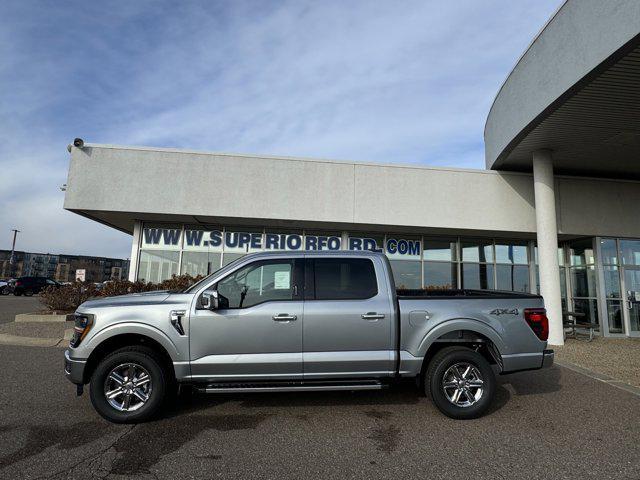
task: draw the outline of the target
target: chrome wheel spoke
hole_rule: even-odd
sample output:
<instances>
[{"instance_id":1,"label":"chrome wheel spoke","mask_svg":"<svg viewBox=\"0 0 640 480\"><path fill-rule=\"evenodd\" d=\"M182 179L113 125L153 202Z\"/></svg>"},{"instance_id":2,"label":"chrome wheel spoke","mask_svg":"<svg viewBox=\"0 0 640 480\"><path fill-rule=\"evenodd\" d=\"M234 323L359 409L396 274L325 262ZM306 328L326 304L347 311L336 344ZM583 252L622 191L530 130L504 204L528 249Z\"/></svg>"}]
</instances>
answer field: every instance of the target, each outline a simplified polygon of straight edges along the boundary
<instances>
[{"instance_id":1,"label":"chrome wheel spoke","mask_svg":"<svg viewBox=\"0 0 640 480\"><path fill-rule=\"evenodd\" d=\"M124 411L127 411L129 409L131 402L131 394L127 393L128 394L124 394L124 395L121 407Z\"/></svg>"},{"instance_id":2,"label":"chrome wheel spoke","mask_svg":"<svg viewBox=\"0 0 640 480\"><path fill-rule=\"evenodd\" d=\"M453 403L457 403L459 401L462 391L461 389L456 388L451 399L451 400Z\"/></svg>"},{"instance_id":3,"label":"chrome wheel spoke","mask_svg":"<svg viewBox=\"0 0 640 480\"><path fill-rule=\"evenodd\" d=\"M143 372L138 378L134 380L135 385L139 387L147 384L151 381L149 375Z\"/></svg>"},{"instance_id":4,"label":"chrome wheel spoke","mask_svg":"<svg viewBox=\"0 0 640 480\"><path fill-rule=\"evenodd\" d=\"M149 399L148 395L141 390L143 389L136 388L133 392L134 395L144 403Z\"/></svg>"},{"instance_id":5,"label":"chrome wheel spoke","mask_svg":"<svg viewBox=\"0 0 640 480\"><path fill-rule=\"evenodd\" d=\"M129 362L121 364L112 369L106 377L104 384L103 391L104 396L108 403L116 410L122 412L132 412L137 410L145 405L151 397L153 388L152 379L149 373L143 366Z\"/></svg>"},{"instance_id":6,"label":"chrome wheel spoke","mask_svg":"<svg viewBox=\"0 0 640 480\"><path fill-rule=\"evenodd\" d=\"M475 402L475 394L474 396L469 388L465 388L464 391L466 397L469 402Z\"/></svg>"},{"instance_id":7,"label":"chrome wheel spoke","mask_svg":"<svg viewBox=\"0 0 640 480\"><path fill-rule=\"evenodd\" d=\"M445 372L442 378L442 389L447 399L454 405L458 407L469 407L475 404L482 398L484 390L484 383L482 375L476 366L467 362L461 362L450 366Z\"/></svg>"},{"instance_id":8,"label":"chrome wheel spoke","mask_svg":"<svg viewBox=\"0 0 640 480\"><path fill-rule=\"evenodd\" d=\"M111 372L108 378L113 381L118 385L122 385L125 381L125 379L120 375L114 371L112 372Z\"/></svg>"},{"instance_id":9,"label":"chrome wheel spoke","mask_svg":"<svg viewBox=\"0 0 640 480\"><path fill-rule=\"evenodd\" d=\"M113 390L105 393L106 398L109 399L113 399L122 394L123 392L122 388L117 388Z\"/></svg>"}]
</instances>

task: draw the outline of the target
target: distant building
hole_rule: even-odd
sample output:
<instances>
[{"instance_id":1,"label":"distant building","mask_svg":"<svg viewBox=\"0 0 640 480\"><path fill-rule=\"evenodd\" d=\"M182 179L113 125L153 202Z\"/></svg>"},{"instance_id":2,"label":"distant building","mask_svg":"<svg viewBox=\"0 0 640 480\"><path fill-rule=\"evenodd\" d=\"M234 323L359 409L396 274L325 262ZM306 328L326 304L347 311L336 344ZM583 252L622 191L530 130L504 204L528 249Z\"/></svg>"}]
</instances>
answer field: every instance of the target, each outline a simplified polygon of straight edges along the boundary
<instances>
[{"instance_id":1,"label":"distant building","mask_svg":"<svg viewBox=\"0 0 640 480\"><path fill-rule=\"evenodd\" d=\"M101 257L55 254L50 254L16 251L14 257L14 266L10 264L11 250L0 250L0 278L4 278L24 276L39 276L51 278L61 282L74 281L76 277L76 270L85 270L85 280L92 282L102 282L107 280L124 279L128 278L129 260Z\"/></svg>"}]
</instances>

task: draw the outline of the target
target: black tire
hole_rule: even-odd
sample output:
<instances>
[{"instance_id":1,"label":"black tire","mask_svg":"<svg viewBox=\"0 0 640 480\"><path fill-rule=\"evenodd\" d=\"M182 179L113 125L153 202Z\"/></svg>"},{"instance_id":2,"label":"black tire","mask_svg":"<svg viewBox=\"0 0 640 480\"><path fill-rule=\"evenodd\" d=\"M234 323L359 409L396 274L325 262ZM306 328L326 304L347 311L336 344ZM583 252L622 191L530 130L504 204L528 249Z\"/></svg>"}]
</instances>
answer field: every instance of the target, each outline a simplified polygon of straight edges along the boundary
<instances>
[{"instance_id":1,"label":"black tire","mask_svg":"<svg viewBox=\"0 0 640 480\"><path fill-rule=\"evenodd\" d=\"M14 290L14 296L20 296L22 295L22 291L18 290Z\"/></svg>"},{"instance_id":2,"label":"black tire","mask_svg":"<svg viewBox=\"0 0 640 480\"><path fill-rule=\"evenodd\" d=\"M128 346L114 351L99 362L91 377L90 388L90 397L95 410L104 418L115 423L137 423L146 421L158 415L162 409L168 387L173 383L171 374L159 355L152 349L142 346ZM109 374L114 368L127 363L131 363L141 366L150 374L152 388L148 400L138 409L134 411L120 411L111 405L105 396L105 383Z\"/></svg>"},{"instance_id":3,"label":"black tire","mask_svg":"<svg viewBox=\"0 0 640 480\"><path fill-rule=\"evenodd\" d=\"M25 289L24 291L24 295L28 297L34 296L32 295L34 294L33 290L29 289Z\"/></svg>"},{"instance_id":4,"label":"black tire","mask_svg":"<svg viewBox=\"0 0 640 480\"><path fill-rule=\"evenodd\" d=\"M471 419L480 417L485 413L492 403L495 395L496 385L495 375L491 366L481 354L469 348L456 346L442 349L431 360L425 373L424 386L426 394L431 396L432 400L439 410L450 418L459 419ZM449 372L447 379L452 380L450 368L458 364L470 365L476 368L483 383L479 398L471 400L475 403L465 406L459 406L449 399L444 387L445 375ZM469 398L464 393L459 396L459 401L469 402ZM468 390L473 396L480 392L478 388L472 387ZM457 388L449 387L448 392L454 392ZM474 377L473 372L469 378Z\"/></svg>"}]
</instances>

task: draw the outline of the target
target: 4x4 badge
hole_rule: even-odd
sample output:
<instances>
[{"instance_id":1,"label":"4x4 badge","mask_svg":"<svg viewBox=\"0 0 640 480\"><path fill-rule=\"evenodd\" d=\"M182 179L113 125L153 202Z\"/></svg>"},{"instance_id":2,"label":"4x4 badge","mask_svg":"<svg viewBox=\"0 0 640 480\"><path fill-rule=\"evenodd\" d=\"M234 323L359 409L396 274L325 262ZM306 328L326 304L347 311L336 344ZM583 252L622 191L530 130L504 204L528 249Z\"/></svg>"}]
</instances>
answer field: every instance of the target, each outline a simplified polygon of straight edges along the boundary
<instances>
[{"instance_id":1,"label":"4x4 badge","mask_svg":"<svg viewBox=\"0 0 640 480\"><path fill-rule=\"evenodd\" d=\"M518 315L519 313L518 309L504 309L496 308L490 312L490 314L500 316L498 315L503 315L507 314L512 315Z\"/></svg>"}]
</instances>

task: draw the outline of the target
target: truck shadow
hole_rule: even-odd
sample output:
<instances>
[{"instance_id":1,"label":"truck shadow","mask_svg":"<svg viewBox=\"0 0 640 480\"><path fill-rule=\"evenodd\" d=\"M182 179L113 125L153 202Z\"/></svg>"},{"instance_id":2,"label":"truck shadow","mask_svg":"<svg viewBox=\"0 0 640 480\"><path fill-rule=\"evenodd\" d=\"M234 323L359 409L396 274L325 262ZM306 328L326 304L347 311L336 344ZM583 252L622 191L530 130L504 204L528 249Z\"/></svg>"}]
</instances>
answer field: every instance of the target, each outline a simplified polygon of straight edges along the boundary
<instances>
[{"instance_id":1,"label":"truck shadow","mask_svg":"<svg viewBox=\"0 0 640 480\"><path fill-rule=\"evenodd\" d=\"M503 386L508 384L517 396L535 395L556 392L562 389L560 381L562 375L561 368L557 366L553 366L552 368L540 370L509 374L497 377L498 383Z\"/></svg>"},{"instance_id":2,"label":"truck shadow","mask_svg":"<svg viewBox=\"0 0 640 480\"><path fill-rule=\"evenodd\" d=\"M178 399L165 413L165 417L174 417L232 402L248 409L260 409L267 408L278 409L351 406L413 406L423 403L427 404L431 403L411 380L393 385L384 390L362 391L255 393L202 394L194 392L181 394ZM514 394L518 396L545 394L561 390L560 380L561 372L558 366L544 371L516 373L497 377L498 382L495 399L488 413L490 414L503 408Z\"/></svg>"}]
</instances>

